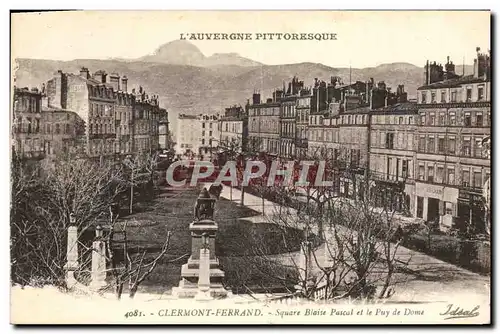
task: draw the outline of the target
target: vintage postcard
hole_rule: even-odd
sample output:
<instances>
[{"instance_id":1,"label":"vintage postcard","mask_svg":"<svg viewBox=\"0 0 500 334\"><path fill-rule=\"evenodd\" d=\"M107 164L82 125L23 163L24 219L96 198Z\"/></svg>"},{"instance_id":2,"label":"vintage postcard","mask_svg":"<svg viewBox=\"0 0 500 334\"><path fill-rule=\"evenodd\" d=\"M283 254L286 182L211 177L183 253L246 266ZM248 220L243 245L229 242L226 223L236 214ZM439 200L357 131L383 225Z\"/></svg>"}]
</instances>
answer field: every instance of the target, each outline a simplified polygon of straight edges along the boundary
<instances>
[{"instance_id":1,"label":"vintage postcard","mask_svg":"<svg viewBox=\"0 0 500 334\"><path fill-rule=\"evenodd\" d=\"M490 11L69 11L11 13L12 88L11 93L11 199L10 224L11 322L15 324L491 324L490 150L491 104Z\"/></svg>"}]
</instances>

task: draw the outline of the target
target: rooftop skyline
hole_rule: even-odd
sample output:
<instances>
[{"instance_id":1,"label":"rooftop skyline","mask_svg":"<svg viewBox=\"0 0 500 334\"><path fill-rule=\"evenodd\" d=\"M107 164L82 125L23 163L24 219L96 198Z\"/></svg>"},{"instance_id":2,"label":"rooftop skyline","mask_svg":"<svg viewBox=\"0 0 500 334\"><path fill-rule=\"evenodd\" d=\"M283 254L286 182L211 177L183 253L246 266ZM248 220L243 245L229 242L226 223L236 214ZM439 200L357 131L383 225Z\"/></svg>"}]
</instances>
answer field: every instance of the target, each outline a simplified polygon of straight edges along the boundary
<instances>
[{"instance_id":1,"label":"rooftop skyline","mask_svg":"<svg viewBox=\"0 0 500 334\"><path fill-rule=\"evenodd\" d=\"M225 40L191 41L206 57L216 53L237 53L244 57L270 65L312 62L334 67L373 67L385 63L404 62L423 67L427 60L445 63L448 56L456 64L472 64L478 46L485 52L490 48L490 11L381 11L376 12L356 11L253 11L87 11L83 12L56 12L12 14L12 56L16 58L28 58L62 60L123 58L134 59L153 53L160 45L179 39L181 33L216 33L337 33L337 40L311 41L267 41L259 40L231 41Z\"/></svg>"}]
</instances>

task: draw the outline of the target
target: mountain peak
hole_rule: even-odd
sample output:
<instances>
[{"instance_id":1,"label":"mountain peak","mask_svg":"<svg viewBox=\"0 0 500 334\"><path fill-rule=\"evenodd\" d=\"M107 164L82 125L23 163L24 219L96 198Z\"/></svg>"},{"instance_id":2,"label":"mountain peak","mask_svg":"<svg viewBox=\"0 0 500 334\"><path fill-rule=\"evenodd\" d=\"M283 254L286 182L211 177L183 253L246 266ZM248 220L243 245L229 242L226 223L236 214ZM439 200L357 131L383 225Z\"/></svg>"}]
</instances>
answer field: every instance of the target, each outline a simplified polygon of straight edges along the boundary
<instances>
[{"instance_id":1,"label":"mountain peak","mask_svg":"<svg viewBox=\"0 0 500 334\"><path fill-rule=\"evenodd\" d=\"M151 54L138 59L139 61L159 63L169 64L184 65L203 67L222 66L233 65L245 67L263 65L260 63L244 57L235 52L229 53L214 53L211 57L206 57L197 46L190 42L185 40L174 40L161 45Z\"/></svg>"},{"instance_id":2,"label":"mountain peak","mask_svg":"<svg viewBox=\"0 0 500 334\"><path fill-rule=\"evenodd\" d=\"M140 60L145 61L152 62L187 65L198 66L202 66L205 57L198 47L188 41L180 40L175 40L170 42L163 44L157 48L153 54L142 57Z\"/></svg>"}]
</instances>

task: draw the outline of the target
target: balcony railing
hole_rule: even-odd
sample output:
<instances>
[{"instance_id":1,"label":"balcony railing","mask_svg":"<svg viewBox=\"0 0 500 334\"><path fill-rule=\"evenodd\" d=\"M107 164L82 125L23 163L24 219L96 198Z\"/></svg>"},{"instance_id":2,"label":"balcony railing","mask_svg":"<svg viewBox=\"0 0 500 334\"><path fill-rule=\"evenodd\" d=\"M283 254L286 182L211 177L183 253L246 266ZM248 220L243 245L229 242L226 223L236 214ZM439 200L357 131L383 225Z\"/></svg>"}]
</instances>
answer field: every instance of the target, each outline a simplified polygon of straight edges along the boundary
<instances>
[{"instance_id":1,"label":"balcony railing","mask_svg":"<svg viewBox=\"0 0 500 334\"><path fill-rule=\"evenodd\" d=\"M45 151L43 150L34 150L36 151L31 151L23 152L22 155L24 158L29 159L44 159L45 157Z\"/></svg>"}]
</instances>

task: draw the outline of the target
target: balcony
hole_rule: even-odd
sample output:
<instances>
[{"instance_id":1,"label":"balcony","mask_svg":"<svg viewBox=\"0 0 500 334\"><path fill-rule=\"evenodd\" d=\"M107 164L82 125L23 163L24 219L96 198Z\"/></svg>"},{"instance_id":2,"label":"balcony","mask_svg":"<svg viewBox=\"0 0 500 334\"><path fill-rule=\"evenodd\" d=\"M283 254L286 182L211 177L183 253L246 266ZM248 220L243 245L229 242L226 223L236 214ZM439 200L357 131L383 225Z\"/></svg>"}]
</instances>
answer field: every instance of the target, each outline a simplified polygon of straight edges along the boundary
<instances>
[{"instance_id":1,"label":"balcony","mask_svg":"<svg viewBox=\"0 0 500 334\"><path fill-rule=\"evenodd\" d=\"M295 145L296 147L307 148L308 146L308 139L306 138L295 138Z\"/></svg>"},{"instance_id":2,"label":"balcony","mask_svg":"<svg viewBox=\"0 0 500 334\"><path fill-rule=\"evenodd\" d=\"M45 151L41 150L35 150L37 151L33 151L23 152L23 158L28 159L37 160L41 160L45 158Z\"/></svg>"}]
</instances>

